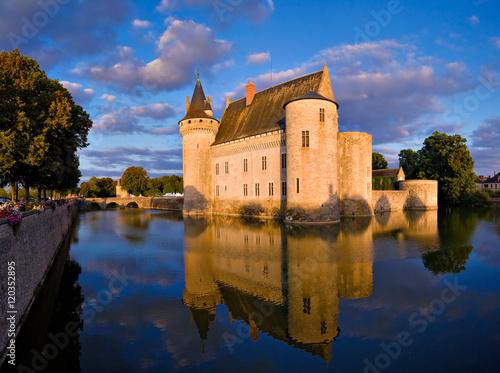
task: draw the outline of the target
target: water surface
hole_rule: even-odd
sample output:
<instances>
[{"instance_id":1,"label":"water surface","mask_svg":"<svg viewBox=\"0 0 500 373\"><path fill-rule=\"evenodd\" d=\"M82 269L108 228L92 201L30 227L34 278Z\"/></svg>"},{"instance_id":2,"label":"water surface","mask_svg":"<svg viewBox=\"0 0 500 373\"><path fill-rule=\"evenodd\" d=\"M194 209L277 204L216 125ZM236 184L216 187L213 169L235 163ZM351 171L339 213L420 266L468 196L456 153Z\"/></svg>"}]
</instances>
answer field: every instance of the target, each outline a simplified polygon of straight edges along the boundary
<instances>
[{"instance_id":1,"label":"water surface","mask_svg":"<svg viewBox=\"0 0 500 373\"><path fill-rule=\"evenodd\" d=\"M178 213L132 209L81 213L58 294L55 298L48 329L23 331L23 364L33 367L33 358L39 350L47 362L46 372L169 372L174 371L233 372L494 372L499 371L500 323L500 210L447 210L423 212L381 214L371 219L344 219L340 225L296 227L273 222L224 218L184 218ZM46 348L71 322L78 326L75 333L54 353ZM42 335L34 348L30 344L35 335Z\"/></svg>"}]
</instances>

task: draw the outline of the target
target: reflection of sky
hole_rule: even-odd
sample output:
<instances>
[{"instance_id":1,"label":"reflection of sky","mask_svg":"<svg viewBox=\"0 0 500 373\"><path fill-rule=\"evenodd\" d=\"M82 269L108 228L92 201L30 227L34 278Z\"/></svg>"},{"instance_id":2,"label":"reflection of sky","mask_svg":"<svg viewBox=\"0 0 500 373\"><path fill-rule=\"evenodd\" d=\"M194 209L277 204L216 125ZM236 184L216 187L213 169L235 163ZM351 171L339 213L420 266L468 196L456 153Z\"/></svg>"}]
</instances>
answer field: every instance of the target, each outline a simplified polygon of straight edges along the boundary
<instances>
[{"instance_id":1,"label":"reflection of sky","mask_svg":"<svg viewBox=\"0 0 500 373\"><path fill-rule=\"evenodd\" d=\"M81 334L82 352L81 364L82 372L97 372L232 371L364 371L364 358L372 361L382 350L379 344L393 342L401 331L407 331L414 342L402 350L401 357L393 361L385 372L400 372L469 371L472 365L478 371L496 367L500 361L496 354L500 345L500 286L498 282L498 227L487 221L479 221L469 239L474 248L466 264L466 270L456 275L451 274L435 276L425 268L418 253L425 251L416 240L404 240L397 234L374 239L373 292L369 297L357 299L340 299L338 324L341 330L332 347L333 358L328 365L320 358L276 340L262 331L255 343L248 336L248 326L237 320L232 323L229 312L223 304L216 307L216 323L211 325L204 346L189 310L182 302L185 281L184 264L184 225L182 221L162 218L162 212L136 210L132 211L94 212L82 215L78 235L79 242L71 247L71 257L83 266L80 278L86 305L95 300L99 290L107 289L114 272L123 272L135 278L104 307L91 322L87 321ZM408 322L410 315L440 297L445 279L468 287L455 301L447 305L445 311L421 333ZM126 238L127 226L117 227L116 213L147 214L147 229L141 219L141 243ZM224 343L229 339L235 341L233 354Z\"/></svg>"}]
</instances>

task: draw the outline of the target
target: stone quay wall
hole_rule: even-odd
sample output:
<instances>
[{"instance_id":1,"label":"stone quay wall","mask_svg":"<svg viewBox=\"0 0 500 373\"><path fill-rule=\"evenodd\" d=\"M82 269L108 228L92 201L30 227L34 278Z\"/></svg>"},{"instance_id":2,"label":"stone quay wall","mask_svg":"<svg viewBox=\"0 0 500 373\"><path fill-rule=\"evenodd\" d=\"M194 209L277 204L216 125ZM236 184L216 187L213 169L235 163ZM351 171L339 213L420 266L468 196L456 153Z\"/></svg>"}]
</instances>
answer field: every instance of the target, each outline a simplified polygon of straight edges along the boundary
<instances>
[{"instance_id":1,"label":"stone quay wall","mask_svg":"<svg viewBox=\"0 0 500 373\"><path fill-rule=\"evenodd\" d=\"M62 243L78 212L78 204L76 200L52 209L48 209L40 213L36 212L26 213L15 233L13 228L8 224L7 219L0 219L0 293L3 297L0 306L0 351L4 351L10 340L8 333L11 325L7 318L15 314L15 320L12 324L18 333L24 315L28 312L36 295L36 291L42 283ZM16 313L9 313L8 292L9 282L15 282L15 298L14 309ZM15 263L15 281L12 280L8 274L8 263Z\"/></svg>"},{"instance_id":2,"label":"stone quay wall","mask_svg":"<svg viewBox=\"0 0 500 373\"><path fill-rule=\"evenodd\" d=\"M396 211L403 210L406 206L407 201L408 193L407 191L375 191L375 189L372 193L373 199L372 203L373 207L375 213L380 212L392 211Z\"/></svg>"}]
</instances>

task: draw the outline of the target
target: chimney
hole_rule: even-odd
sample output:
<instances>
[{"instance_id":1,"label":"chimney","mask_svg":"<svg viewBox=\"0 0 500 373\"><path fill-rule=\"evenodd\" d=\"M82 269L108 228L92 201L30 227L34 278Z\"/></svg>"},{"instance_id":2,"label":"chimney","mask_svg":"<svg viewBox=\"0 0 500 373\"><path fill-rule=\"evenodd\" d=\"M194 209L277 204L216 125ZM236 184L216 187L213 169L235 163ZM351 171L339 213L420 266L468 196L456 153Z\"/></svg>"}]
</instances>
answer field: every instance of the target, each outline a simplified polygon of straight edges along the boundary
<instances>
[{"instance_id":1,"label":"chimney","mask_svg":"<svg viewBox=\"0 0 500 373\"><path fill-rule=\"evenodd\" d=\"M248 106L252 103L255 93L255 84L251 82L249 82L246 86L246 106Z\"/></svg>"},{"instance_id":2,"label":"chimney","mask_svg":"<svg viewBox=\"0 0 500 373\"><path fill-rule=\"evenodd\" d=\"M496 171L494 171L494 176L496 176Z\"/></svg>"},{"instance_id":3,"label":"chimney","mask_svg":"<svg viewBox=\"0 0 500 373\"><path fill-rule=\"evenodd\" d=\"M231 99L232 98L228 97L226 99L226 105L225 109L227 109L227 108L231 103Z\"/></svg>"},{"instance_id":4,"label":"chimney","mask_svg":"<svg viewBox=\"0 0 500 373\"><path fill-rule=\"evenodd\" d=\"M189 101L189 96L187 96L186 99L186 115L189 109L190 104Z\"/></svg>"},{"instance_id":5,"label":"chimney","mask_svg":"<svg viewBox=\"0 0 500 373\"><path fill-rule=\"evenodd\" d=\"M117 181L117 186L121 186L121 179L120 177Z\"/></svg>"}]
</instances>

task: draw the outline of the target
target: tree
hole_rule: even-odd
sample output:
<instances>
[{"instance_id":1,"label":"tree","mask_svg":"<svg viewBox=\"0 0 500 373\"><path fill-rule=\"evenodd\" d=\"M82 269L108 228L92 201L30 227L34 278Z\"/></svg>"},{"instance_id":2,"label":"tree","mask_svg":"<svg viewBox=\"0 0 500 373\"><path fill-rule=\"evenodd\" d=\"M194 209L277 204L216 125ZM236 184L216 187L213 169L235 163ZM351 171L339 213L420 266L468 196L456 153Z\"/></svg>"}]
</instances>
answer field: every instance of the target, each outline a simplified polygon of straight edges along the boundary
<instances>
[{"instance_id":1,"label":"tree","mask_svg":"<svg viewBox=\"0 0 500 373\"><path fill-rule=\"evenodd\" d=\"M423 256L422 258L424 266L431 271L434 275L452 273L457 274L466 269L465 265L473 248L472 246L468 245L464 246L459 246L428 253Z\"/></svg>"},{"instance_id":2,"label":"tree","mask_svg":"<svg viewBox=\"0 0 500 373\"><path fill-rule=\"evenodd\" d=\"M402 167L405 174L405 179L414 179L417 177L419 160L418 159L418 153L411 149L402 149L398 155L399 159L399 166Z\"/></svg>"},{"instance_id":3,"label":"tree","mask_svg":"<svg viewBox=\"0 0 500 373\"><path fill-rule=\"evenodd\" d=\"M25 188L28 199L30 187L36 187L62 190L77 186L80 175L78 170L79 162L75 151L87 146L87 135L92 125L88 115L82 108L74 103L70 93L56 80L49 79L34 60L21 55L17 49L12 52L0 52L0 173L2 177L0 181L4 185L9 184L14 198L15 186L20 182Z\"/></svg>"},{"instance_id":4,"label":"tree","mask_svg":"<svg viewBox=\"0 0 500 373\"><path fill-rule=\"evenodd\" d=\"M423 148L419 152L419 168L418 177L424 179L438 180L438 190L440 201L454 204L458 203L474 192L476 188L475 183L476 177L473 170L474 162L466 145L467 140L459 135L448 135L444 133L440 133L436 131L433 135L425 139Z\"/></svg>"},{"instance_id":5,"label":"tree","mask_svg":"<svg viewBox=\"0 0 500 373\"><path fill-rule=\"evenodd\" d=\"M133 166L126 169L121 178L122 182L121 183L122 188L133 194L134 196L138 196L144 193L147 189L148 177L147 172L144 168L140 167L135 167Z\"/></svg>"},{"instance_id":6,"label":"tree","mask_svg":"<svg viewBox=\"0 0 500 373\"><path fill-rule=\"evenodd\" d=\"M373 152L372 155L372 170L383 169L387 169L388 167L388 162L387 162L382 154L377 152Z\"/></svg>"}]
</instances>

